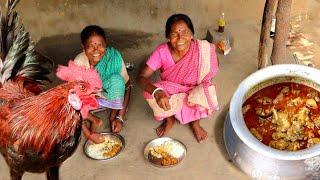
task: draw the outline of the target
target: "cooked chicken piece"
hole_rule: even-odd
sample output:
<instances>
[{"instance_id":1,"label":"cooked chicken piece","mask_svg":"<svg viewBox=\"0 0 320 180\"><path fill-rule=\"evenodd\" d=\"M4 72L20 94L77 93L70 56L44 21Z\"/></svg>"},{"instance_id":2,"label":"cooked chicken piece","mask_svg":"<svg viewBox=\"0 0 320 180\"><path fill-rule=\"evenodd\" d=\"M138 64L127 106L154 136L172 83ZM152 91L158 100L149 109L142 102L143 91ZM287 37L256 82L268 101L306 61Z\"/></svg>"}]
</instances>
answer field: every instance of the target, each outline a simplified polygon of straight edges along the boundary
<instances>
[{"instance_id":1,"label":"cooked chicken piece","mask_svg":"<svg viewBox=\"0 0 320 180\"><path fill-rule=\"evenodd\" d=\"M314 138L315 136L312 130L310 130L306 132L306 135L308 139Z\"/></svg>"},{"instance_id":2,"label":"cooked chicken piece","mask_svg":"<svg viewBox=\"0 0 320 180\"><path fill-rule=\"evenodd\" d=\"M271 104L272 103L272 99L268 97L263 97L258 99L257 98L257 102L263 104L264 105Z\"/></svg>"},{"instance_id":3,"label":"cooked chicken piece","mask_svg":"<svg viewBox=\"0 0 320 180\"><path fill-rule=\"evenodd\" d=\"M320 98L317 96L313 98L316 100L314 101L319 102L320 100Z\"/></svg>"},{"instance_id":4,"label":"cooked chicken piece","mask_svg":"<svg viewBox=\"0 0 320 180\"><path fill-rule=\"evenodd\" d=\"M313 120L313 121L316 127L319 128L320 128L320 116L319 116L317 117Z\"/></svg>"},{"instance_id":5,"label":"cooked chicken piece","mask_svg":"<svg viewBox=\"0 0 320 180\"><path fill-rule=\"evenodd\" d=\"M310 129L314 129L315 124L308 118L307 119L306 123L305 121L305 126L309 128Z\"/></svg>"},{"instance_id":6,"label":"cooked chicken piece","mask_svg":"<svg viewBox=\"0 0 320 180\"><path fill-rule=\"evenodd\" d=\"M272 115L272 110L267 108L267 109L264 110L265 114L268 115Z\"/></svg>"},{"instance_id":7,"label":"cooked chicken piece","mask_svg":"<svg viewBox=\"0 0 320 180\"><path fill-rule=\"evenodd\" d=\"M287 148L287 150L292 151L296 151L300 149L300 145L299 142L295 141L296 142L290 142Z\"/></svg>"},{"instance_id":8,"label":"cooked chicken piece","mask_svg":"<svg viewBox=\"0 0 320 180\"><path fill-rule=\"evenodd\" d=\"M288 88L290 87L285 86L287 87L284 87L273 101L274 104L276 104L283 100L283 98L284 94L288 93L290 89Z\"/></svg>"},{"instance_id":9,"label":"cooked chicken piece","mask_svg":"<svg viewBox=\"0 0 320 180\"><path fill-rule=\"evenodd\" d=\"M260 116L260 115L264 115L264 110L261 108L256 108L256 114Z\"/></svg>"},{"instance_id":10,"label":"cooked chicken piece","mask_svg":"<svg viewBox=\"0 0 320 180\"><path fill-rule=\"evenodd\" d=\"M316 103L315 99L307 99L306 102L306 106L310 108L316 109L317 107L317 101Z\"/></svg>"},{"instance_id":11,"label":"cooked chicken piece","mask_svg":"<svg viewBox=\"0 0 320 180\"><path fill-rule=\"evenodd\" d=\"M303 125L305 122L305 121L309 119L308 115L310 112L310 110L308 108L304 107L303 107L299 109L296 115L295 113L293 116L293 120L296 121L300 121Z\"/></svg>"},{"instance_id":12,"label":"cooked chicken piece","mask_svg":"<svg viewBox=\"0 0 320 180\"><path fill-rule=\"evenodd\" d=\"M273 119L276 120L278 119L277 109L276 111L273 107L272 111L273 115Z\"/></svg>"},{"instance_id":13,"label":"cooked chicken piece","mask_svg":"<svg viewBox=\"0 0 320 180\"><path fill-rule=\"evenodd\" d=\"M272 135L273 140L278 140L286 137L287 136L286 133L280 132L274 132Z\"/></svg>"},{"instance_id":14,"label":"cooked chicken piece","mask_svg":"<svg viewBox=\"0 0 320 180\"><path fill-rule=\"evenodd\" d=\"M302 99L299 97L296 98L288 101L288 106L297 106L302 103Z\"/></svg>"},{"instance_id":15,"label":"cooked chicken piece","mask_svg":"<svg viewBox=\"0 0 320 180\"><path fill-rule=\"evenodd\" d=\"M292 126L289 126L291 127L287 130L287 134L286 139L293 142L294 141L298 140L302 140L304 139L304 135L303 126L302 126L299 124L292 124Z\"/></svg>"},{"instance_id":16,"label":"cooked chicken piece","mask_svg":"<svg viewBox=\"0 0 320 180\"><path fill-rule=\"evenodd\" d=\"M312 146L320 143L320 138L312 138L308 140L308 142L307 147L311 147Z\"/></svg>"},{"instance_id":17,"label":"cooked chicken piece","mask_svg":"<svg viewBox=\"0 0 320 180\"><path fill-rule=\"evenodd\" d=\"M307 97L312 98L314 98L318 96L318 92L316 91L310 91L309 93L308 91Z\"/></svg>"},{"instance_id":18,"label":"cooked chicken piece","mask_svg":"<svg viewBox=\"0 0 320 180\"><path fill-rule=\"evenodd\" d=\"M283 87L283 89L279 92L283 94L284 94L288 93L290 89L288 88L290 87L287 86Z\"/></svg>"},{"instance_id":19,"label":"cooked chicken piece","mask_svg":"<svg viewBox=\"0 0 320 180\"><path fill-rule=\"evenodd\" d=\"M272 114L272 113L271 109L256 108L256 113L259 117L263 118L267 118L271 116Z\"/></svg>"},{"instance_id":20,"label":"cooked chicken piece","mask_svg":"<svg viewBox=\"0 0 320 180\"><path fill-rule=\"evenodd\" d=\"M247 111L251 109L251 107L249 103L248 105L247 105L243 107L242 106L242 110L243 114L246 114Z\"/></svg>"},{"instance_id":21,"label":"cooked chicken piece","mask_svg":"<svg viewBox=\"0 0 320 180\"><path fill-rule=\"evenodd\" d=\"M292 120L291 125L288 129L287 131L287 135L286 139L291 141L302 140L308 138L304 136L304 125L305 125L310 128L313 128L314 126L315 125L311 122L309 117L308 116L310 110L304 107L298 110L297 114L294 114Z\"/></svg>"},{"instance_id":22,"label":"cooked chicken piece","mask_svg":"<svg viewBox=\"0 0 320 180\"><path fill-rule=\"evenodd\" d=\"M262 141L263 139L262 135L254 128L251 128L250 131L259 141Z\"/></svg>"},{"instance_id":23,"label":"cooked chicken piece","mask_svg":"<svg viewBox=\"0 0 320 180\"><path fill-rule=\"evenodd\" d=\"M273 104L276 104L283 100L283 95L281 92L280 95L279 93L273 101Z\"/></svg>"},{"instance_id":24,"label":"cooked chicken piece","mask_svg":"<svg viewBox=\"0 0 320 180\"><path fill-rule=\"evenodd\" d=\"M300 90L293 90L292 88L292 94L295 95L299 95L300 94Z\"/></svg>"},{"instance_id":25,"label":"cooked chicken piece","mask_svg":"<svg viewBox=\"0 0 320 180\"><path fill-rule=\"evenodd\" d=\"M279 131L283 132L287 131L291 124L290 125L289 117L288 113L282 112L278 112L274 109L272 109L273 114L272 123L276 124L277 126L277 131Z\"/></svg>"},{"instance_id":26,"label":"cooked chicken piece","mask_svg":"<svg viewBox=\"0 0 320 180\"><path fill-rule=\"evenodd\" d=\"M282 139L278 140L274 140L270 141L269 146L273 148L279 149L280 150L284 150L288 147L289 143L286 141Z\"/></svg>"}]
</instances>

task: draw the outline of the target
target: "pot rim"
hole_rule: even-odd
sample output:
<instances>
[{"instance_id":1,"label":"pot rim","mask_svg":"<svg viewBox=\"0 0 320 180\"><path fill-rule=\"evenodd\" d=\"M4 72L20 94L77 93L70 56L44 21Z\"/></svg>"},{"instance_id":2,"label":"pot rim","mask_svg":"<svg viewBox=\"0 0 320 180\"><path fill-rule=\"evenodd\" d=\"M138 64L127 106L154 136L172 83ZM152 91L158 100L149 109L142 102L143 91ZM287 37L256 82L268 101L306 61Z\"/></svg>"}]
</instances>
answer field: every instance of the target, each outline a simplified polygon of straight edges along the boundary
<instances>
[{"instance_id":1,"label":"pot rim","mask_svg":"<svg viewBox=\"0 0 320 180\"><path fill-rule=\"evenodd\" d=\"M266 156L282 160L300 160L310 158L316 156L320 154L320 145L316 145L312 147L305 149L293 152L289 151L283 151L275 149L263 144L252 135L246 125L242 113L242 106L246 94L251 88L260 83L269 79L281 76L297 76L306 79L310 80L320 85L320 71L314 68L309 67L301 65L293 64L282 64L280 65L273 65L262 69L255 72L250 75L240 83L231 100L230 105L230 118L232 126L239 137L244 143L254 150Z\"/></svg>"}]
</instances>

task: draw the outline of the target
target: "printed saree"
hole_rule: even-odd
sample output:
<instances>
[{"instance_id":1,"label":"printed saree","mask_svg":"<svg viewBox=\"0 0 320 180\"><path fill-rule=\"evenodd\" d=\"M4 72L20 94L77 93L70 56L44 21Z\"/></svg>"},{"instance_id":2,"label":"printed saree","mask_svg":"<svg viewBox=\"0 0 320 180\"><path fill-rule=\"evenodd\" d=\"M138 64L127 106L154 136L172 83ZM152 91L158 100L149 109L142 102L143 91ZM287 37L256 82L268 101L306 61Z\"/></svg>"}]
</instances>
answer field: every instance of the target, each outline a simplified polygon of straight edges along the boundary
<instances>
[{"instance_id":1,"label":"printed saree","mask_svg":"<svg viewBox=\"0 0 320 180\"><path fill-rule=\"evenodd\" d=\"M95 67L99 74L103 84L103 98L99 98L98 101L100 106L115 109L122 109L123 107L123 102L125 90L125 82L122 76L121 77L122 59L120 52L115 49L111 47L108 47L105 54L99 62Z\"/></svg>"}]
</instances>

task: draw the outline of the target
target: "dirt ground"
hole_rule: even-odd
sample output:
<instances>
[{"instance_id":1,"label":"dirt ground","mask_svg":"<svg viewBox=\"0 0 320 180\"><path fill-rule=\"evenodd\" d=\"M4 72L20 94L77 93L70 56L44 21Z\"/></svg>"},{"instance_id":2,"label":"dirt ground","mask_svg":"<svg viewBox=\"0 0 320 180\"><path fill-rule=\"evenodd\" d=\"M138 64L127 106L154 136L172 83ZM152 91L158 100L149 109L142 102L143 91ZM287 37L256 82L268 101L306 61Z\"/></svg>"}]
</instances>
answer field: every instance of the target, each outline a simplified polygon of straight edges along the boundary
<instances>
[{"instance_id":1,"label":"dirt ground","mask_svg":"<svg viewBox=\"0 0 320 180\"><path fill-rule=\"evenodd\" d=\"M87 158L83 152L83 144L86 138L82 138L81 143L74 155L63 164L60 170L60 176L62 180L81 179L86 180L93 179L97 180L108 179L119 179L123 180L128 179L197 179L205 180L218 179L237 179L237 180L250 178L234 166L228 159L223 139L223 125L229 106L230 100L239 83L246 77L257 69L257 59L258 45L260 30L260 25L257 23L234 22L227 27L232 34L234 39L234 46L229 55L225 56L219 55L220 70L214 80L218 87L218 99L220 106L220 110L216 112L209 118L200 121L208 132L209 136L207 141L201 144L196 141L190 129L187 125L176 124L168 136L179 140L185 144L187 148L187 156L180 165L172 168L158 168L151 165L144 159L143 152L144 147L149 140L156 139L155 128L160 124L153 119L151 111L141 95L141 91L138 87L135 82L132 97L126 117L127 121L121 135L125 138L126 146L123 152L117 157L109 161L95 161ZM122 51L125 61L129 62L134 62L136 70L129 73L134 82L139 67L158 43L164 41L162 34L126 33L107 29L110 33L111 44ZM37 48L46 55L54 59L57 64L61 63L65 64L67 59L73 58L77 52L81 50L78 39L78 34L68 36L54 37L41 39L37 45ZM9 179L9 170L4 160L1 155L0 160L0 179L3 180ZM22 179L26 180L45 179L45 174L36 174L26 173ZM107 119L107 111L96 114L103 119L106 126L99 131L109 131L109 123ZM311 28L310 37L319 38L319 29ZM60 82L53 78L55 80L51 87ZM319 45L319 39L313 41ZM313 64L319 64L319 62L313 62Z\"/></svg>"}]
</instances>

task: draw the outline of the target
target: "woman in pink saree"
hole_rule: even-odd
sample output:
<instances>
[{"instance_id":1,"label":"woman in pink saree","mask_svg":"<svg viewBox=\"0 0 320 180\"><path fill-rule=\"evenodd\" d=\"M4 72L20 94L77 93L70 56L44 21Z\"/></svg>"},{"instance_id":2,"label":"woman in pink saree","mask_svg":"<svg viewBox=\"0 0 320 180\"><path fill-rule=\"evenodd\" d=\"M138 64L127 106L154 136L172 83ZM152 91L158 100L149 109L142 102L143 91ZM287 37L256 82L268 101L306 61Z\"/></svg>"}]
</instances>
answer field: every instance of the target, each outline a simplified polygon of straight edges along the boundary
<instances>
[{"instance_id":1,"label":"woman in pink saree","mask_svg":"<svg viewBox=\"0 0 320 180\"><path fill-rule=\"evenodd\" d=\"M200 142L207 139L207 132L200 126L200 119L208 117L214 111L218 109L218 104L216 94L216 87L211 82L218 69L216 54L214 45L202 40L193 39L194 29L191 21L189 17L183 14L175 14L168 19L166 25L166 36L168 42L159 45L154 51L147 61L145 66L140 73L138 77L138 81L141 87L144 91L144 96L154 113L155 120L164 122L157 128L156 132L159 137L166 135L172 128L176 120L183 124L190 124L197 141ZM150 82L151 76L159 69L161 80L155 83Z\"/></svg>"}]
</instances>

